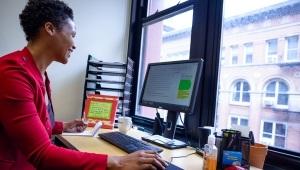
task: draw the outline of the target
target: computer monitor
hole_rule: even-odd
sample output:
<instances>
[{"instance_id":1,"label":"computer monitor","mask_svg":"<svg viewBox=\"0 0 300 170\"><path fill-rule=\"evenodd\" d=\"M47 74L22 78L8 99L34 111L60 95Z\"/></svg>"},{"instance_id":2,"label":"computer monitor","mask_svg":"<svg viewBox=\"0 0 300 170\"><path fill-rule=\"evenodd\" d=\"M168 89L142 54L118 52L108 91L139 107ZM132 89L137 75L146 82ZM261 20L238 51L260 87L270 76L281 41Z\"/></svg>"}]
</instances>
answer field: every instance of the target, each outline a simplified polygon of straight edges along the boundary
<instances>
[{"instance_id":1,"label":"computer monitor","mask_svg":"<svg viewBox=\"0 0 300 170\"><path fill-rule=\"evenodd\" d=\"M203 65L203 60L182 60L180 61L165 62L155 63L151 63L148 65L146 75L144 80L143 87L140 97L140 105L168 110L166 127L164 131L163 136L168 138L173 139L175 134L177 120L181 111L187 114L193 114L196 98L197 93L200 81L201 74Z\"/></svg>"}]
</instances>

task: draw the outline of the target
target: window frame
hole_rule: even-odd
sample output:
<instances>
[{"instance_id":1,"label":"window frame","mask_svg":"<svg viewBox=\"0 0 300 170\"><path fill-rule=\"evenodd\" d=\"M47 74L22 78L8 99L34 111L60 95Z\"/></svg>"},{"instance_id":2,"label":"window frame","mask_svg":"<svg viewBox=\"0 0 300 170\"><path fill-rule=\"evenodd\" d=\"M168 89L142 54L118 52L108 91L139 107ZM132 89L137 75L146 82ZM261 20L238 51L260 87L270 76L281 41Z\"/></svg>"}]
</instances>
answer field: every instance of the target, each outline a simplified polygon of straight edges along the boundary
<instances>
[{"instance_id":1,"label":"window frame","mask_svg":"<svg viewBox=\"0 0 300 170\"><path fill-rule=\"evenodd\" d=\"M237 118L237 125L241 126L245 126L243 125L241 125L241 119L247 119L249 125L249 117L245 116L243 116L235 114L229 114L227 126L227 128L231 128L232 125L231 118Z\"/></svg>"},{"instance_id":2,"label":"window frame","mask_svg":"<svg viewBox=\"0 0 300 170\"><path fill-rule=\"evenodd\" d=\"M265 61L267 64L271 64L278 63L278 39L276 38L272 39L270 39L266 40L266 49L265 47L266 51L265 56L266 56ZM269 42L273 41L273 39L276 43L276 50L275 54L270 54L270 46ZM269 62L269 58L271 58L271 62Z\"/></svg>"},{"instance_id":3,"label":"window frame","mask_svg":"<svg viewBox=\"0 0 300 170\"><path fill-rule=\"evenodd\" d=\"M252 43L248 42L250 43L245 43L243 47L244 47L244 64L247 65L254 63L253 62L253 43ZM247 60L247 55L251 55L251 62L248 63ZM250 51L249 49L250 46Z\"/></svg>"},{"instance_id":4,"label":"window frame","mask_svg":"<svg viewBox=\"0 0 300 170\"><path fill-rule=\"evenodd\" d=\"M271 143L270 145L274 146L275 144L275 137L277 136L284 137L285 139L284 146L286 146L286 142L287 132L288 127L287 123L284 122L274 121L262 119L261 121L260 132L260 140L258 141L263 142L262 139L263 137L264 139L263 134L266 133L270 135L271 135ZM285 127L285 132L284 136L282 135L280 135L276 134L276 125L279 124L286 126ZM270 133L268 132L264 132L264 123L272 123L272 132ZM276 146L274 147L278 147L280 146Z\"/></svg>"},{"instance_id":5,"label":"window frame","mask_svg":"<svg viewBox=\"0 0 300 170\"><path fill-rule=\"evenodd\" d=\"M296 59L288 59L288 52L291 50L296 50L296 55L299 57L299 45L300 47L299 43L300 45L299 40L299 35L293 35L291 36L285 37L285 41L284 56L284 62L291 62L300 61L300 60L298 57L298 61L296 57ZM297 45L297 47L292 49L290 49L288 48L289 44L288 42L288 38L294 37L295 36L298 38Z\"/></svg>"},{"instance_id":6,"label":"window frame","mask_svg":"<svg viewBox=\"0 0 300 170\"><path fill-rule=\"evenodd\" d=\"M232 45L230 48L231 63L229 64L234 65L238 65L238 54L239 46L237 45ZM236 60L236 63L235 63L232 61Z\"/></svg>"},{"instance_id":7,"label":"window frame","mask_svg":"<svg viewBox=\"0 0 300 170\"><path fill-rule=\"evenodd\" d=\"M270 106L277 109L282 109L287 110L289 106L289 89L290 89L289 85L285 80L277 78L273 78L266 82L265 86L264 87L264 93L263 98L264 104L268 99L268 101L272 101L274 103ZM277 104L279 99L279 94L283 94L284 93L279 93L279 87L280 83L284 83L288 88L288 89L285 95L287 95L288 99L288 101L286 105ZM266 96L267 92L267 87L273 82L275 82L274 97L268 97ZM265 103L265 107L269 107L266 105Z\"/></svg>"},{"instance_id":8,"label":"window frame","mask_svg":"<svg viewBox=\"0 0 300 170\"><path fill-rule=\"evenodd\" d=\"M234 81L231 88L231 92L232 96L231 94L230 104L238 105L249 106L251 102L251 98L250 94L251 89L250 85L247 80L242 79L238 79ZM243 97L244 93L248 93L247 92L249 93L249 101L243 101ZM235 93L239 93L239 101L235 101L233 96ZM239 92L235 91L235 88L237 83L241 83L240 87L240 91ZM244 84L247 83L249 87L249 91L244 91Z\"/></svg>"},{"instance_id":9,"label":"window frame","mask_svg":"<svg viewBox=\"0 0 300 170\"><path fill-rule=\"evenodd\" d=\"M189 117L188 121L194 121L198 122L198 126L213 126L215 119L215 110L217 97L218 81L218 75L220 60L219 56L220 50L222 20L223 0L188 0L188 1L181 3L175 7L168 8L153 15L148 18L149 20L178 9L182 6L194 4L194 16L197 17L193 19L192 34L190 53L191 59L199 57L204 58L204 69L202 73L201 84L197 99L198 106L197 104L196 112L202 113L200 115L196 115ZM141 36L142 21L146 21L142 18L146 17L147 5L148 0L131 0L131 13L129 27L128 45L127 56L133 59L135 63L134 70L139 68L139 60ZM271 167L290 168L300 166L300 153L273 147L270 146L268 152L265 162L265 167ZM134 124L139 125L141 130L152 130L154 120L138 117L134 115L134 111L129 114L132 117ZM188 126L186 126L187 132L191 140L193 135L198 134L198 129ZM134 90L136 87L138 73L135 71L133 73L132 87L133 91L131 97L136 95ZM176 136L184 135L185 131L183 127L177 126ZM138 100L133 97L130 104L130 110L135 110L135 104ZM204 47L199 48L198 44L205 44ZM286 165L282 165L281 161L284 161ZM216 96L215 98L210 96Z\"/></svg>"},{"instance_id":10,"label":"window frame","mask_svg":"<svg viewBox=\"0 0 300 170\"><path fill-rule=\"evenodd\" d=\"M127 56L131 57L135 63L134 70L139 70L141 44L142 26L146 23L151 23L175 15L183 9L193 5L193 17L192 32L190 48L190 59L197 59L202 58L204 61L204 68L202 73L201 82L197 96L195 113L204 113L202 114L196 114L185 116L186 126L187 132L185 132L181 126L177 126L176 135L175 137L185 137L184 133L186 133L192 145L197 146L198 144L198 126L213 126L214 122L214 115L216 103L215 99L210 97L212 95L217 96L217 90L218 72L219 56L220 42L214 39L221 39L222 11L223 6L222 1L216 0L188 0L177 5L158 12L147 17L147 8L148 0L132 0L131 13L128 48ZM133 118L133 122L137 125L143 126L142 129L146 130L152 130L154 120L135 115L133 111L129 115ZM132 88L132 96L136 96L137 81L138 73L134 71L133 75ZM130 110L135 110L135 103L139 101L134 97L132 97L130 105ZM198 47L200 43L202 46Z\"/></svg>"}]
</instances>

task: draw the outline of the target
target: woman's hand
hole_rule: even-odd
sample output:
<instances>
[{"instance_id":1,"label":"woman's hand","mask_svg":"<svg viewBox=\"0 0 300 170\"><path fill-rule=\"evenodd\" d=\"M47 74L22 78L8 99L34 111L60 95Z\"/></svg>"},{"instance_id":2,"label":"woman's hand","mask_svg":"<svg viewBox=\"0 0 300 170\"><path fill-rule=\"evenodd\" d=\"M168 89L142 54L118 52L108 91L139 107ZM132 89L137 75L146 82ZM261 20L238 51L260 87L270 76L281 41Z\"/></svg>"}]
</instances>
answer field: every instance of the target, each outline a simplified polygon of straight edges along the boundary
<instances>
[{"instance_id":1,"label":"woman's hand","mask_svg":"<svg viewBox=\"0 0 300 170\"><path fill-rule=\"evenodd\" d=\"M166 168L167 164L158 154L152 151L138 151L125 156L108 156L108 160L107 169L110 170L116 170L114 169L123 170L163 170Z\"/></svg>"},{"instance_id":2,"label":"woman's hand","mask_svg":"<svg viewBox=\"0 0 300 170\"><path fill-rule=\"evenodd\" d=\"M75 119L75 120L68 122L64 122L63 125L63 131L66 132L82 132L84 129L85 131L86 125L83 121L79 119Z\"/></svg>"}]
</instances>

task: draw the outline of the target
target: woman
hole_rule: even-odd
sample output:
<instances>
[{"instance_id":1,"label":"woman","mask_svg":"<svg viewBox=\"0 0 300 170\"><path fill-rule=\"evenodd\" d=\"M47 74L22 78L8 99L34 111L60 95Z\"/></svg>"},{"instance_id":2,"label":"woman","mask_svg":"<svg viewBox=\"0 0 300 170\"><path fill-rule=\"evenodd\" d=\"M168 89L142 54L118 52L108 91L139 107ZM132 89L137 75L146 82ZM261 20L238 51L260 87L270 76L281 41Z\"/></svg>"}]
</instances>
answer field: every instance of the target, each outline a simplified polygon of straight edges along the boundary
<instances>
[{"instance_id":1,"label":"woman","mask_svg":"<svg viewBox=\"0 0 300 170\"><path fill-rule=\"evenodd\" d=\"M141 151L130 154L126 156L111 156L100 154L85 153L58 147L52 144L50 139L52 134L57 134L63 131L81 131L85 128L81 121L74 121L66 123L58 122L54 121L49 82L46 71L47 67L54 61L66 64L75 46L73 39L76 35L72 9L62 2L58 0L29 0L19 17L21 25L26 35L27 45L23 50L10 53L0 58L0 170L11 169L95 169L164 169L166 165L164 161L156 154L149 151Z\"/></svg>"}]
</instances>

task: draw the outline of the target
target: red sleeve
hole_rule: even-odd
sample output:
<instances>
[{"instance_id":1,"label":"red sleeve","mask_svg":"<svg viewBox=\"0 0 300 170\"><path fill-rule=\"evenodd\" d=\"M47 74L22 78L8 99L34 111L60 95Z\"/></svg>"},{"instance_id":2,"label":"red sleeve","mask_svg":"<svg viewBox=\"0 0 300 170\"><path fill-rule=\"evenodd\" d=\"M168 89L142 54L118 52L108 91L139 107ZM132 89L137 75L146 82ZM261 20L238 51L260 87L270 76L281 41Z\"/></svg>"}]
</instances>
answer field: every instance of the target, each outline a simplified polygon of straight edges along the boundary
<instances>
[{"instance_id":1,"label":"red sleeve","mask_svg":"<svg viewBox=\"0 0 300 170\"><path fill-rule=\"evenodd\" d=\"M47 132L38 115L34 101L34 87L30 83L28 73L22 72L18 71L12 71L4 73L0 73L0 123L4 128L9 137L9 140L13 141L20 150L34 166L38 169L84 169L88 170L97 169L106 169L107 163L107 155L87 153L67 149L56 146L51 143Z\"/></svg>"},{"instance_id":2,"label":"red sleeve","mask_svg":"<svg viewBox=\"0 0 300 170\"><path fill-rule=\"evenodd\" d=\"M52 134L61 134L63 131L63 122L59 121L55 121L55 122L54 126L52 130Z\"/></svg>"}]
</instances>

